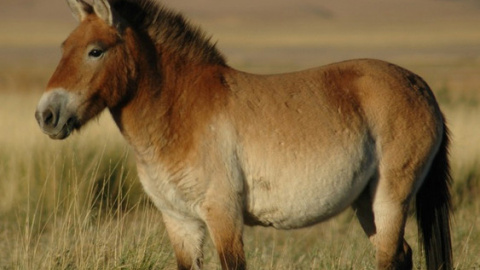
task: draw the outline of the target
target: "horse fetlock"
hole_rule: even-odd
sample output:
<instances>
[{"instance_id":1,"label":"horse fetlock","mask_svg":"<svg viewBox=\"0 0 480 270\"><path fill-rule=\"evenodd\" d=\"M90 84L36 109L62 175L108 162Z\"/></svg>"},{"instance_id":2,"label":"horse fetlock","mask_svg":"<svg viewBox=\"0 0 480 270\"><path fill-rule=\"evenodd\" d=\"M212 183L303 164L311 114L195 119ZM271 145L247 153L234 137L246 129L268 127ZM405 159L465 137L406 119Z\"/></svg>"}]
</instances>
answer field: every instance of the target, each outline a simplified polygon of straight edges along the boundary
<instances>
[{"instance_id":1,"label":"horse fetlock","mask_svg":"<svg viewBox=\"0 0 480 270\"><path fill-rule=\"evenodd\" d=\"M244 254L243 249L240 251L232 251L219 253L219 256L221 261L222 269L241 270L246 269L246 262Z\"/></svg>"},{"instance_id":2,"label":"horse fetlock","mask_svg":"<svg viewBox=\"0 0 480 270\"><path fill-rule=\"evenodd\" d=\"M392 251L382 251L378 250L376 255L377 257L377 269L382 270L409 270L413 268L412 251L410 247L406 241L403 241L403 244L398 248L396 252Z\"/></svg>"}]
</instances>

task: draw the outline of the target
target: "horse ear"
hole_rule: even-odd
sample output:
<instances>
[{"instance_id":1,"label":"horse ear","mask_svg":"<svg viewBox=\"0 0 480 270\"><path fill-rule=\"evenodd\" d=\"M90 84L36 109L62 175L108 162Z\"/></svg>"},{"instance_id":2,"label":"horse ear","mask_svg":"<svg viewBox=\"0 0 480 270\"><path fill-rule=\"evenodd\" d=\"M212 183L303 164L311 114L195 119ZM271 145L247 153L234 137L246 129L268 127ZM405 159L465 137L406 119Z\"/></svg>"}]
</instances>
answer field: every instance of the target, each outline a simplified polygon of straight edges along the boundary
<instances>
[{"instance_id":1,"label":"horse ear","mask_svg":"<svg viewBox=\"0 0 480 270\"><path fill-rule=\"evenodd\" d=\"M95 0L93 3L93 7L94 11L97 16L105 21L108 25L113 26L114 26L114 18L112 10L110 4L108 0Z\"/></svg>"},{"instance_id":2,"label":"horse ear","mask_svg":"<svg viewBox=\"0 0 480 270\"><path fill-rule=\"evenodd\" d=\"M68 4L74 17L79 21L83 21L86 16L93 13L93 7L87 3L82 0L67 0L67 4Z\"/></svg>"}]
</instances>

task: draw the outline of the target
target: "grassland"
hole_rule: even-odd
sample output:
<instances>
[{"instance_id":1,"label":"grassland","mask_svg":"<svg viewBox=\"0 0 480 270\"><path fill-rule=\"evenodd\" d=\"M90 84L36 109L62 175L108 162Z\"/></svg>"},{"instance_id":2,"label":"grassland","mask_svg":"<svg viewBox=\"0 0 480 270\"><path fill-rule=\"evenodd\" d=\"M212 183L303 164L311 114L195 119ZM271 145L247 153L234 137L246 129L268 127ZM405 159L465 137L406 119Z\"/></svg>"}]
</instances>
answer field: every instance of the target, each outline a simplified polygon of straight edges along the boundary
<instances>
[{"instance_id":1,"label":"grassland","mask_svg":"<svg viewBox=\"0 0 480 270\"><path fill-rule=\"evenodd\" d=\"M33 117L35 106L60 54L59 45L74 25L67 15L53 20L50 12L41 8L41 4L50 5L44 0L39 0L33 11L24 11L18 5L29 1L2 1L0 24L0 269L175 269L174 257L159 214L144 195L136 177L134 159L108 114L103 115L66 141L52 141L40 132ZM480 269L480 165L480 31L480 12L475 1L441 2L420 1L416 8L403 4L374 1L339 3L299 1L294 5L286 1L275 1L276 9L270 10L271 0L261 4L255 14L248 13L246 7L222 4L212 9L184 0L171 2L198 21L213 35L233 66L248 71L265 73L295 70L349 58L368 57L382 58L409 68L424 77L434 90L448 121L452 134L451 158L454 180L452 190L454 203L453 242L456 269ZM250 269L373 269L374 252L351 211L347 211L333 220L305 229L292 231L281 231L265 228L245 228L245 246ZM422 269L423 261L417 245L416 225L409 221L405 238L414 247L416 269ZM219 263L209 242L205 250L206 269L219 269ZM380 4L385 14L376 14L371 8ZM6 7L20 13L15 16L5 11ZM244 2L247 7L256 1L249 0ZM45 28L49 33L39 35Z\"/></svg>"}]
</instances>

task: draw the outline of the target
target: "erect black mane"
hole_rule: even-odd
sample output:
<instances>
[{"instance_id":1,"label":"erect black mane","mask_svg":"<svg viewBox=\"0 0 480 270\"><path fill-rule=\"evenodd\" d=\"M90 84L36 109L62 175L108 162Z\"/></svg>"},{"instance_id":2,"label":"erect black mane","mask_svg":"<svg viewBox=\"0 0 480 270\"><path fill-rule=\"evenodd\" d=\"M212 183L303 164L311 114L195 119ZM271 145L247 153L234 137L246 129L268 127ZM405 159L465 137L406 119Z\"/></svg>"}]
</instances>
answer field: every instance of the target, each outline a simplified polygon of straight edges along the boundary
<instances>
[{"instance_id":1,"label":"erect black mane","mask_svg":"<svg viewBox=\"0 0 480 270\"><path fill-rule=\"evenodd\" d=\"M211 64L226 65L224 57L222 55L200 29L190 24L184 16L179 13L169 10L154 0L117 0L112 3L114 10L134 28L145 31L152 39L156 45L185 58L190 61Z\"/></svg>"}]
</instances>

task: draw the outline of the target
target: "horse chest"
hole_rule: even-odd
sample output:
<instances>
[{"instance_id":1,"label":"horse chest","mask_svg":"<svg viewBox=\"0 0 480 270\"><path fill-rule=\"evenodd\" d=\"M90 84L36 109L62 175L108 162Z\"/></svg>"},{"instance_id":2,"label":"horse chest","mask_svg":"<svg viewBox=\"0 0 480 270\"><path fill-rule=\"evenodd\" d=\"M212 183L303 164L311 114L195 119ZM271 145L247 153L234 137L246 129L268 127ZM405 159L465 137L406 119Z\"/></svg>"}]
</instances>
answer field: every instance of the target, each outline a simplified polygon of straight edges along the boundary
<instances>
[{"instance_id":1,"label":"horse chest","mask_svg":"<svg viewBox=\"0 0 480 270\"><path fill-rule=\"evenodd\" d=\"M174 172L169 171L162 163L156 162L151 162L139 161L137 164L139 177L145 191L149 196L157 208L163 212L173 215L179 215L184 216L197 217L195 209L199 204L203 194L200 192L198 179L193 171L186 168L182 170Z\"/></svg>"}]
</instances>

